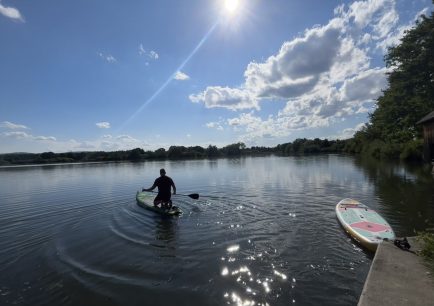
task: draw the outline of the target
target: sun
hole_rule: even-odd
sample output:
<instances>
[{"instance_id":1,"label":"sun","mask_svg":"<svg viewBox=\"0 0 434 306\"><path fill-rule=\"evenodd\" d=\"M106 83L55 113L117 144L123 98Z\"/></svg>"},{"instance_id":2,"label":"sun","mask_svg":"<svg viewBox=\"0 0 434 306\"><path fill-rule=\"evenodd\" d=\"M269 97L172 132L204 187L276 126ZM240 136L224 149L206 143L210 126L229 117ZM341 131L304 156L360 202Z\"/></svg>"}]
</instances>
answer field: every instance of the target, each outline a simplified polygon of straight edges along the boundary
<instances>
[{"instance_id":1,"label":"sun","mask_svg":"<svg viewBox=\"0 0 434 306\"><path fill-rule=\"evenodd\" d=\"M230 14L234 14L237 10L239 6L239 0L224 0L225 2L224 6L226 11Z\"/></svg>"}]
</instances>

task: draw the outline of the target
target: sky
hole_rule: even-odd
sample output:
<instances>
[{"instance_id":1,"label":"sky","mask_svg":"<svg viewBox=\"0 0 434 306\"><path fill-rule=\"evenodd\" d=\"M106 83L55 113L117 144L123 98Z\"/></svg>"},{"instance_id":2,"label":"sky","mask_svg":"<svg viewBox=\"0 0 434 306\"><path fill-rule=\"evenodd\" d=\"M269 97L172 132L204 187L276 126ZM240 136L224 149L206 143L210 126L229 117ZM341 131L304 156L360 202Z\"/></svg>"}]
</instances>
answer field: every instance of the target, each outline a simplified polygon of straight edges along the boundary
<instances>
[{"instance_id":1,"label":"sky","mask_svg":"<svg viewBox=\"0 0 434 306\"><path fill-rule=\"evenodd\" d=\"M242 141L248 146L273 146L300 138L342 139L349 138L369 120L368 114L375 109L375 100L387 86L387 71L383 59L388 47L396 45L405 31L413 26L421 14L429 15L433 9L432 0L367 0L361 1L326 0L131 0L127 1L101 0L48 1L0 0L0 153L23 152L114 151L139 147L145 150L167 149L172 145L195 146L215 145L219 147Z\"/></svg>"}]
</instances>

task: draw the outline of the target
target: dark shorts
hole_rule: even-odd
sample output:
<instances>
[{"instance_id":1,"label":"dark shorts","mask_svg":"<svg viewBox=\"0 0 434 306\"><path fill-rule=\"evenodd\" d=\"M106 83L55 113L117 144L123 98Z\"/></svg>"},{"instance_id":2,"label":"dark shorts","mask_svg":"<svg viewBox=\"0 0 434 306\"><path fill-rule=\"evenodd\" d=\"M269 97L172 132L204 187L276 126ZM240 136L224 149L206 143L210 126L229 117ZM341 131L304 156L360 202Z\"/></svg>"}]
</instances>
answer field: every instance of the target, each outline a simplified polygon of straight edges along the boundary
<instances>
[{"instance_id":1,"label":"dark shorts","mask_svg":"<svg viewBox=\"0 0 434 306\"><path fill-rule=\"evenodd\" d=\"M160 193L155 197L154 202L160 201L165 202L169 202L171 200L171 196L170 192L169 194L160 194Z\"/></svg>"}]
</instances>

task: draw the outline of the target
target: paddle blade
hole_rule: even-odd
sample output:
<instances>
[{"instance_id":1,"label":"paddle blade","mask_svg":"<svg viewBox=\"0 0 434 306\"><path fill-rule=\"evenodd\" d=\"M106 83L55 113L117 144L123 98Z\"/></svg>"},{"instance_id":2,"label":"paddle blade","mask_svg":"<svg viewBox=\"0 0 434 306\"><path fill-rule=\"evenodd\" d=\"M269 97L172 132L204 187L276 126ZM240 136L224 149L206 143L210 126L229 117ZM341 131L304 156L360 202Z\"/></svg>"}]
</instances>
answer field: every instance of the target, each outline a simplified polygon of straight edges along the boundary
<instances>
[{"instance_id":1,"label":"paddle blade","mask_svg":"<svg viewBox=\"0 0 434 306\"><path fill-rule=\"evenodd\" d=\"M188 196L193 199L198 199L199 198L199 194L195 193L193 194L189 194Z\"/></svg>"}]
</instances>

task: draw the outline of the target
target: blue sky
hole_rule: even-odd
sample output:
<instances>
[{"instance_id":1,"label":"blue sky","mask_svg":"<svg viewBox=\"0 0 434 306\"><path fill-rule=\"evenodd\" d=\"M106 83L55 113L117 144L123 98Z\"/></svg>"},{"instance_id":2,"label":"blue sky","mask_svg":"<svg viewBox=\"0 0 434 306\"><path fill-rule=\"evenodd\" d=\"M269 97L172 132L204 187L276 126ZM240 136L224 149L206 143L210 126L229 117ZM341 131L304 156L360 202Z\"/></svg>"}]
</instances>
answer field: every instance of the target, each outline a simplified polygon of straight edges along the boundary
<instances>
[{"instance_id":1,"label":"blue sky","mask_svg":"<svg viewBox=\"0 0 434 306\"><path fill-rule=\"evenodd\" d=\"M174 0L120 1L104 0L46 1L0 0L0 152L53 152L128 149L139 147L149 150L176 145L222 146L239 141L252 145L272 146L299 138L349 138L366 122L375 100L387 86L383 57L388 47L397 43L405 30L412 27L420 14L430 14L433 8L431 0L369 0L363 1L267 0Z\"/></svg>"}]
</instances>

